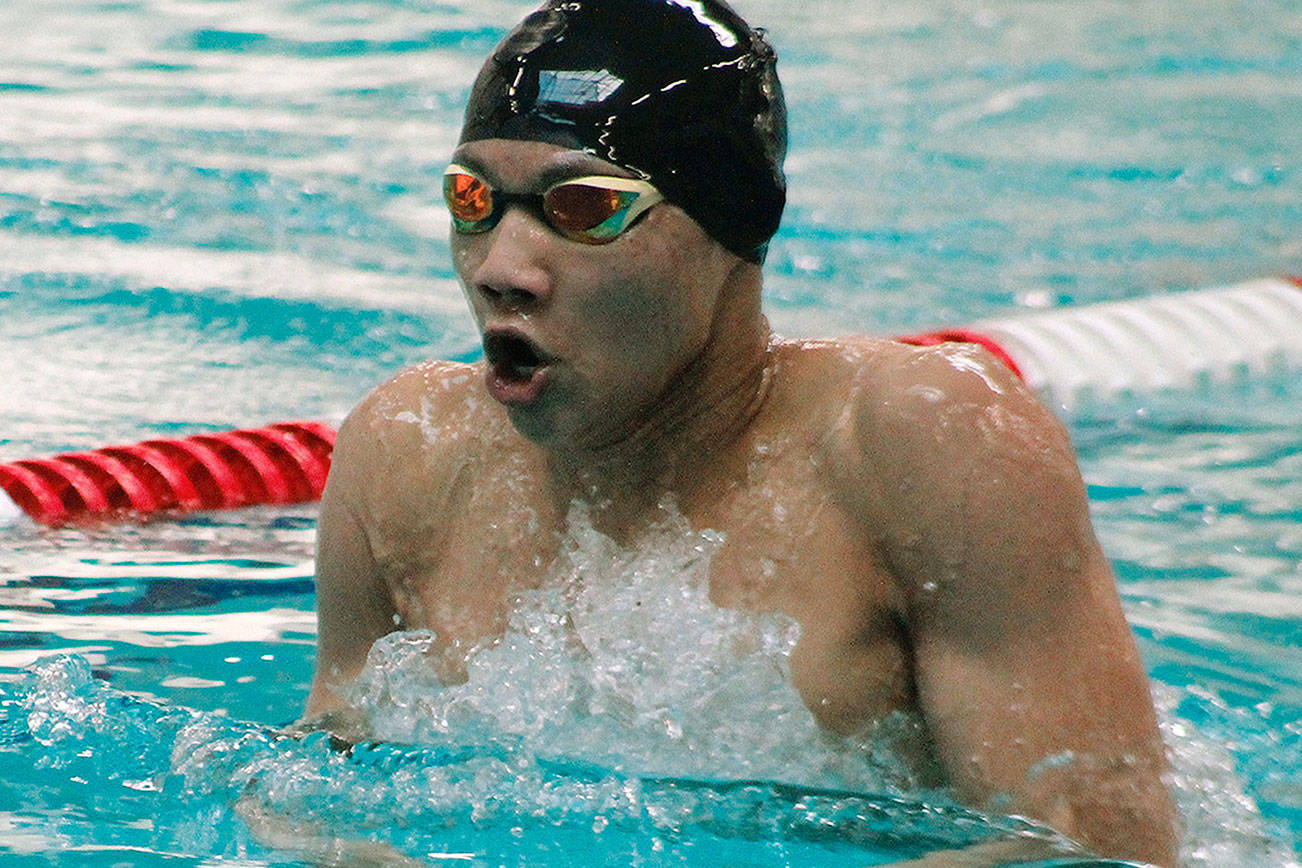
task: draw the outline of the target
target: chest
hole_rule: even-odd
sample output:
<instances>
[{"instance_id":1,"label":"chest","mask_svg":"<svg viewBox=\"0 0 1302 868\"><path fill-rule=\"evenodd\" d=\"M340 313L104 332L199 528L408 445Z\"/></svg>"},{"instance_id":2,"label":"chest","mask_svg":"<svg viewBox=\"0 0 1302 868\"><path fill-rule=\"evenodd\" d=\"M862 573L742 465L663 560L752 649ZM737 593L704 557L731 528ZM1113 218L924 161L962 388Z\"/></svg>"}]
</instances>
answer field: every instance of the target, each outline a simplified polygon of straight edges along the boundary
<instances>
[{"instance_id":1,"label":"chest","mask_svg":"<svg viewBox=\"0 0 1302 868\"><path fill-rule=\"evenodd\" d=\"M783 613L800 624L801 637L789 660L793 683L812 712L826 727L845 732L912 702L906 649L895 613L899 610L889 577L878 563L868 533L834 501L815 463L791 450L756 448L700 477L699 484L675 495L670 515L648 516L648 522L675 521L690 534L709 528L723 539L709 551L709 596L714 605L743 611ZM458 680L467 654L477 645L501 639L519 593L534 587L578 547L590 546L584 556L626 561L643 540L605 538L594 526L577 526L571 506L550 496L543 479L483 477L461 489L454 509L446 511L444 525L429 529L427 540L411 539L382 564L404 627L432 629L445 651L437 664L446 680ZM621 581L619 575L596 572L600 580Z\"/></svg>"},{"instance_id":2,"label":"chest","mask_svg":"<svg viewBox=\"0 0 1302 868\"><path fill-rule=\"evenodd\" d=\"M823 727L849 733L895 710L913 707L914 695L902 603L897 587L880 561L870 531L839 505L814 461L779 461L711 501L698 518L703 525L722 529L726 540L711 565L711 598L719 606L757 612L782 612L800 624L800 639L789 660L793 684Z\"/></svg>"}]
</instances>

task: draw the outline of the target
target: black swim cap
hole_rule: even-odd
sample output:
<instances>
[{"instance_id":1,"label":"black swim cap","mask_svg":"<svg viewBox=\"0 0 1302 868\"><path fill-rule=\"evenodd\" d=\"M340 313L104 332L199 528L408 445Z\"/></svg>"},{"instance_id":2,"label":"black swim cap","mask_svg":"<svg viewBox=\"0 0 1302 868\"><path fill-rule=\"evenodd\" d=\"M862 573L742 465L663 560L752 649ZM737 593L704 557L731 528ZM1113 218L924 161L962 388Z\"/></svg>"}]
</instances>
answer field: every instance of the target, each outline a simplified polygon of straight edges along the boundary
<instances>
[{"instance_id":1,"label":"black swim cap","mask_svg":"<svg viewBox=\"0 0 1302 868\"><path fill-rule=\"evenodd\" d=\"M728 249L751 261L760 262L785 205L785 180L782 169L787 143L785 108L772 47L721 0L549 0L507 36L481 70L471 93L460 142L494 138L548 142L589 152L648 180Z\"/></svg>"}]
</instances>

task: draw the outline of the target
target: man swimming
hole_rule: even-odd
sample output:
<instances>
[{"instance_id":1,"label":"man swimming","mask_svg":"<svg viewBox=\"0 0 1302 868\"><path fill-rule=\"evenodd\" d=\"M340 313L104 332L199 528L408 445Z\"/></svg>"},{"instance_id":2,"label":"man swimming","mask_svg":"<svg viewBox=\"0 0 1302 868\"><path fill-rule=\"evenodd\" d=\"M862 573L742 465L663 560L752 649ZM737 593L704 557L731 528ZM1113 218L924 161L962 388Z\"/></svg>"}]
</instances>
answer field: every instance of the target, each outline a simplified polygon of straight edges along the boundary
<instances>
[{"instance_id":1,"label":"man swimming","mask_svg":"<svg viewBox=\"0 0 1302 868\"><path fill-rule=\"evenodd\" d=\"M774 338L761 308L762 260L784 206L785 109L771 48L718 0L551 0L507 37L479 73L445 183L455 267L483 339L485 361L472 365L434 362L403 372L371 394L342 426L321 513L318 560L319 662L307 712L322 716L344 706L341 689L360 672L373 641L397 628L432 630L439 645L430 663L449 684L464 679L468 649L503 633L514 595L538 581L559 552L571 503L584 502L597 529L623 544L635 541L669 496L694 527L720 530L724 540L710 565L710 597L717 606L790 615L801 629L789 663L793 684L820 725L850 734L900 709L919 712L949 785L967 803L1038 817L1104 854L1173 863L1172 805L1160 778L1166 766L1148 685L1107 564L1090 525L1085 492L1067 436L1052 415L997 360L969 347L916 348L868 338L793 342Z\"/></svg>"}]
</instances>

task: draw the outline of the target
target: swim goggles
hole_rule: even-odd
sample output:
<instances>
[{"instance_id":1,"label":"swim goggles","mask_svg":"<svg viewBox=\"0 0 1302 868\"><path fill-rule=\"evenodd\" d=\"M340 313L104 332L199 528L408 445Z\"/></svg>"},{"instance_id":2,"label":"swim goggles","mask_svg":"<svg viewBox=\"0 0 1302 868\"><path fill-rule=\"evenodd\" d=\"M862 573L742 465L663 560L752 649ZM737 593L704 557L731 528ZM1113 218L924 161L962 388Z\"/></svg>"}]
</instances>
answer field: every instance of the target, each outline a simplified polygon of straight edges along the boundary
<instances>
[{"instance_id":1,"label":"swim goggles","mask_svg":"<svg viewBox=\"0 0 1302 868\"><path fill-rule=\"evenodd\" d=\"M454 163L444 173L444 194L456 232L463 234L485 233L497 225L508 206L514 203L527 206L557 233L568 239L589 244L603 244L611 242L628 229L643 212L664 199L662 194L652 185L644 181L613 176L586 176L568 179L555 184L540 194L510 193L495 189L472 171Z\"/></svg>"}]
</instances>

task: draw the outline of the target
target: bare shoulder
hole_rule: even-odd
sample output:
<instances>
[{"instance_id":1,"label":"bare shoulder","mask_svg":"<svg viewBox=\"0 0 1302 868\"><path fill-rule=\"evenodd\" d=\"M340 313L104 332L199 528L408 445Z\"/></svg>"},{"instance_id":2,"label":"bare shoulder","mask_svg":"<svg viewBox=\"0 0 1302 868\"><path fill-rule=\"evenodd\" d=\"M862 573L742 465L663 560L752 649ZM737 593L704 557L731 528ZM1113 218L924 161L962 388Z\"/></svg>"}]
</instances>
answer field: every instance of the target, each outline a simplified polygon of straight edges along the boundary
<instances>
[{"instance_id":1,"label":"bare shoulder","mask_svg":"<svg viewBox=\"0 0 1302 868\"><path fill-rule=\"evenodd\" d=\"M446 361L430 360L405 369L371 391L350 415L345 427L365 426L373 432L418 423L428 416L444 420L466 417L477 405L478 366Z\"/></svg>"},{"instance_id":2,"label":"bare shoulder","mask_svg":"<svg viewBox=\"0 0 1302 868\"><path fill-rule=\"evenodd\" d=\"M822 424L831 420L840 420L850 407L860 402L863 390L871 385L873 370L880 365L880 356L893 354L895 346L891 341L861 336L846 338L811 340L784 340L775 344L775 380L786 413L792 418L816 418Z\"/></svg>"},{"instance_id":3,"label":"bare shoulder","mask_svg":"<svg viewBox=\"0 0 1302 868\"><path fill-rule=\"evenodd\" d=\"M937 447L961 464L980 464L992 460L1028 460L1067 465L1074 473L1075 459L1065 430L1058 420L1012 371L985 349L973 344L950 343L932 347L902 347L900 360L881 372L877 419L891 435L928 426L927 448ZM923 438L900 438L903 446L919 446Z\"/></svg>"},{"instance_id":4,"label":"bare shoulder","mask_svg":"<svg viewBox=\"0 0 1302 868\"><path fill-rule=\"evenodd\" d=\"M980 346L963 344L917 347L866 338L813 344L804 362L830 413L823 446L831 482L844 504L865 523L886 551L902 580L929 581L941 564L977 561L971 546L980 543L989 556L1027 557L1031 550L1082 550L1091 544L1084 489L1069 438L1061 423L1007 367Z\"/></svg>"},{"instance_id":5,"label":"bare shoulder","mask_svg":"<svg viewBox=\"0 0 1302 868\"><path fill-rule=\"evenodd\" d=\"M822 363L821 379L836 391L825 396L839 411L828 445L855 477L880 479L887 483L877 494L881 498L901 489L897 482L942 484L994 461L1060 466L1074 472L1075 461L1066 432L1055 416L1003 363L979 345L952 343L925 348L871 339L846 339L819 346L816 352L830 360Z\"/></svg>"},{"instance_id":6,"label":"bare shoulder","mask_svg":"<svg viewBox=\"0 0 1302 868\"><path fill-rule=\"evenodd\" d=\"M329 483L367 512L406 508L415 494L438 489L437 477L455 469L462 458L501 425L480 386L477 366L432 360L404 370L376 388L351 412L338 433Z\"/></svg>"}]
</instances>

